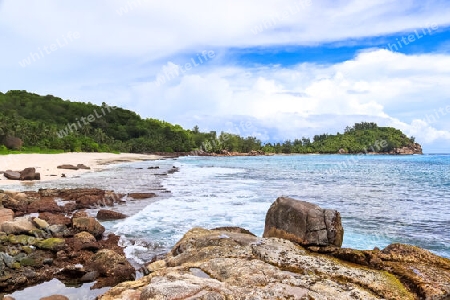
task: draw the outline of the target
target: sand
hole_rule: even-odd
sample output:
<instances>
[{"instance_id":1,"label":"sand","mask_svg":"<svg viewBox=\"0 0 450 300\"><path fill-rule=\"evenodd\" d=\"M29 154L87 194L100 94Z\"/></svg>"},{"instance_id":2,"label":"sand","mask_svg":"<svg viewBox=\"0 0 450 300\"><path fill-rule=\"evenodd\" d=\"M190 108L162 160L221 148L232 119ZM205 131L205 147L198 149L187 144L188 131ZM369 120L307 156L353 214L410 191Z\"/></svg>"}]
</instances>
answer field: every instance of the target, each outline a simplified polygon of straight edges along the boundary
<instances>
[{"instance_id":1,"label":"sand","mask_svg":"<svg viewBox=\"0 0 450 300\"><path fill-rule=\"evenodd\" d=\"M117 154L109 153L62 153L60 154L20 154L0 155L0 171L4 171L8 170L19 171L29 167L34 167L41 175L41 181L58 180L62 178L61 175L64 173L67 178L80 175L82 173L98 171L107 168L107 165L119 163L159 159L163 157L155 155L136 154L126 153ZM63 164L73 164L71 165L83 164L91 168L90 170L79 169L78 170L59 169L56 167ZM15 180L9 180L0 173L0 187L4 185L21 184L21 181Z\"/></svg>"}]
</instances>

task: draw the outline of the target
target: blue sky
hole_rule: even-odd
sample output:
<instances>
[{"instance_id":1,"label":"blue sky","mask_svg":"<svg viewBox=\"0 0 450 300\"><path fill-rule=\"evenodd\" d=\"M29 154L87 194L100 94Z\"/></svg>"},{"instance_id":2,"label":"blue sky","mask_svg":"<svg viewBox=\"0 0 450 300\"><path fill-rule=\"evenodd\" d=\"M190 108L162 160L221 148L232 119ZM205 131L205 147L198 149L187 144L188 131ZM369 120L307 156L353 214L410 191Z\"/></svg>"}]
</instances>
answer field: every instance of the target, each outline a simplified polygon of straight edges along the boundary
<instances>
[{"instance_id":1,"label":"blue sky","mask_svg":"<svg viewBox=\"0 0 450 300\"><path fill-rule=\"evenodd\" d=\"M253 135L265 141L279 141L323 133L335 133L358 121L373 121L381 125L399 128L422 143L426 152L450 152L450 2L441 0L419 1L374 0L370 1L294 0L233 0L221 1L193 0L127 0L69 1L45 0L2 0L0 4L0 34L3 46L0 50L0 91L22 89L41 94L50 94L71 100L98 103L105 102L134 110L144 117L158 118L190 128L198 124L202 130L225 130L245 135Z\"/></svg>"}]
</instances>

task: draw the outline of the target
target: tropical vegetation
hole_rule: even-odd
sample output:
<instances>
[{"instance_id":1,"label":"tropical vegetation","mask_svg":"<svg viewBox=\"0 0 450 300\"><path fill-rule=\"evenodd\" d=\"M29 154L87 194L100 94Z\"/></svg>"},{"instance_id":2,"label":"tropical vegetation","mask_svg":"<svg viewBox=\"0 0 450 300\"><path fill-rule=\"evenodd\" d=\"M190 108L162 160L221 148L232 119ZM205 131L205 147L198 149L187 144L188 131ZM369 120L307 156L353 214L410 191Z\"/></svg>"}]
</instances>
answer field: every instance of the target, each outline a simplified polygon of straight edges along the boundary
<instances>
[{"instance_id":1,"label":"tropical vegetation","mask_svg":"<svg viewBox=\"0 0 450 300\"><path fill-rule=\"evenodd\" d=\"M201 132L197 126L190 130L164 121L150 118L144 119L134 112L118 107L112 107L104 103L100 106L91 103L73 102L49 95L43 96L25 91L13 90L0 94L0 154L15 151L2 146L7 137L16 137L22 140L23 144L17 152L61 152L68 151L77 152L81 151L92 152L133 152L137 153L160 152L182 152L199 151L220 153L224 151L237 152L263 151L269 153L335 153L339 151L348 153L371 152L387 152L397 147L406 146L414 142L414 137L409 138L399 130L389 127L380 127L373 123L362 122L346 128L344 133L315 135L312 140L304 137L277 143L263 143L255 137L242 137L238 135L222 132L218 135L215 131Z\"/></svg>"}]
</instances>

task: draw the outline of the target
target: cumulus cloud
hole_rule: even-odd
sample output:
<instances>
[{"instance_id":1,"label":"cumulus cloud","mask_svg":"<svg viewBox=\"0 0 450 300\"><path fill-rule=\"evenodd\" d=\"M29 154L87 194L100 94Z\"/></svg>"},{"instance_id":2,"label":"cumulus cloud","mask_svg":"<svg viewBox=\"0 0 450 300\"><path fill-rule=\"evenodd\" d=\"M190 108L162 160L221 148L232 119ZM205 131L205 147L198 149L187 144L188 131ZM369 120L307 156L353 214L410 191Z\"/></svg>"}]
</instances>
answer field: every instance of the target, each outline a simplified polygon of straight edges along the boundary
<instances>
[{"instance_id":1,"label":"cumulus cloud","mask_svg":"<svg viewBox=\"0 0 450 300\"><path fill-rule=\"evenodd\" d=\"M54 0L29 0L25 6L13 0L1 2L0 11L0 33L8 42L0 50L2 73L0 77L0 90L24 89L43 94L53 94L68 99L99 103L103 101L135 110L143 116L163 119L189 127L198 124L209 130L239 130L244 134L256 135L264 140L293 138L326 132L333 133L359 121L375 121L382 125L394 126L430 145L449 143L449 116L442 115L435 123L425 118L436 109L449 105L450 57L447 50L436 53L406 55L381 49L371 49L360 52L352 59L332 64L300 63L289 67L270 64L258 66L238 66L226 59L230 49L245 49L294 45L315 46L333 42L344 45L366 38L385 36L395 33L405 33L433 25L442 28L449 25L450 3L440 0L399 2L395 0L358 1L304 0L235 0L221 1L133 0L125 1L113 0L65 2ZM25 68L18 65L21 60L68 32L79 32L79 39ZM180 67L205 49L217 51L214 59L182 74ZM165 70L177 70L179 75L158 85L156 76ZM241 124L253 123L243 131Z\"/></svg>"}]
</instances>

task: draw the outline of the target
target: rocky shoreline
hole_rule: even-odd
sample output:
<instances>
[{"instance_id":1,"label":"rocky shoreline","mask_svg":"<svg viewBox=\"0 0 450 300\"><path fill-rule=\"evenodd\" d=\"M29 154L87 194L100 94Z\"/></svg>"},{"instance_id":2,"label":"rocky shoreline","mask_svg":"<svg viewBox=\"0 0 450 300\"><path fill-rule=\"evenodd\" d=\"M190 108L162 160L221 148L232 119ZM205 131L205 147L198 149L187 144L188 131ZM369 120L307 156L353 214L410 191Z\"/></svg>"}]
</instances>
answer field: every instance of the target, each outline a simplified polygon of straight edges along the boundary
<instances>
[{"instance_id":1,"label":"rocky shoreline","mask_svg":"<svg viewBox=\"0 0 450 300\"><path fill-rule=\"evenodd\" d=\"M158 196L151 192L123 194L97 189L42 189L36 192L5 192L0 190L0 199L3 206L0 210L0 294L7 293L56 278L64 283L76 286L86 282L95 283L93 288L113 287L97 299L352 299L428 299L437 300L450 298L450 260L411 245L393 244L384 249L360 250L341 248L344 233L339 212L318 207L314 204L283 197L277 198L267 213L263 238L257 237L245 229L230 227L212 229L196 228L190 229L165 257L159 257L143 268L144 276L135 281L135 269L126 258L122 248L118 245L119 237L113 234L105 235L105 229L97 220L121 219L127 216L108 208L124 204L127 198L144 199ZM159 171L159 167L149 167L162 174L176 172L177 168ZM100 208L96 218L88 214L86 210L92 208Z\"/></svg>"},{"instance_id":2,"label":"rocky shoreline","mask_svg":"<svg viewBox=\"0 0 450 300\"><path fill-rule=\"evenodd\" d=\"M266 217L266 229L263 238L259 238L244 229L238 228L219 228L211 230L200 228L193 228L174 246L164 259L153 262L146 267L148 275L138 280L121 283L98 298L101 300L136 299L328 299L424 299L441 300L450 298L450 260L414 246L399 244L393 244L382 250L378 249L364 251L340 248L342 228L338 211L324 210L312 204L288 198L279 198L272 206Z\"/></svg>"},{"instance_id":3,"label":"rocky shoreline","mask_svg":"<svg viewBox=\"0 0 450 300\"><path fill-rule=\"evenodd\" d=\"M95 288L111 286L123 281L133 279L136 271L126 259L122 248L118 246L119 237L113 234L103 237L105 229L94 217L89 216L85 209L96 207L112 206L120 204L124 195L97 189L85 189L55 190L43 189L36 192L26 192L22 193L6 192L0 193L0 197L3 207L0 212L0 292L7 293L56 278L65 283L77 284L96 281ZM115 216L117 212L104 210L102 215Z\"/></svg>"}]
</instances>

